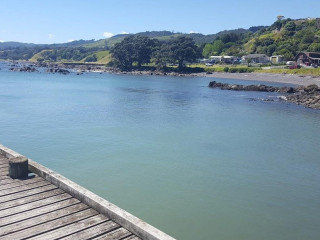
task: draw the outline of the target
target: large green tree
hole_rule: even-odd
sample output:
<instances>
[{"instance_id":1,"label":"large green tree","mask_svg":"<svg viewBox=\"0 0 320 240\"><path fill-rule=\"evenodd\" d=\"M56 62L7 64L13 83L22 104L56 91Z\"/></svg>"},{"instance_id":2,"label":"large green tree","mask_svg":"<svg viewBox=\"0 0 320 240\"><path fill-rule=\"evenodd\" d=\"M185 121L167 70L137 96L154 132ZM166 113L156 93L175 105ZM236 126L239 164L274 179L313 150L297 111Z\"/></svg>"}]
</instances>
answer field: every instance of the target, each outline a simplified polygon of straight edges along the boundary
<instances>
[{"instance_id":1,"label":"large green tree","mask_svg":"<svg viewBox=\"0 0 320 240\"><path fill-rule=\"evenodd\" d=\"M201 56L199 48L195 45L195 43L192 38L184 36L181 36L176 39L175 39L170 42L170 49L172 52L172 57L174 61L178 62L178 68L181 70L185 61L190 62L194 62L197 58Z\"/></svg>"},{"instance_id":2,"label":"large green tree","mask_svg":"<svg viewBox=\"0 0 320 240\"><path fill-rule=\"evenodd\" d=\"M163 67L167 65L165 64L172 63L178 63L178 70L182 70L183 67L185 62L193 62L199 57L201 57L201 53L199 48L195 45L195 43L192 38L184 36L179 36L178 38L171 40L168 42L163 43L155 53L154 52L154 57L157 65Z\"/></svg>"},{"instance_id":3,"label":"large green tree","mask_svg":"<svg viewBox=\"0 0 320 240\"><path fill-rule=\"evenodd\" d=\"M139 68L143 63L149 63L151 58L153 48L156 43L156 41L144 36L137 35L135 36L131 36L127 37L121 42L116 44L111 50L112 55L115 66L121 68L119 69L127 70L132 68L134 62L136 62Z\"/></svg>"}]
</instances>

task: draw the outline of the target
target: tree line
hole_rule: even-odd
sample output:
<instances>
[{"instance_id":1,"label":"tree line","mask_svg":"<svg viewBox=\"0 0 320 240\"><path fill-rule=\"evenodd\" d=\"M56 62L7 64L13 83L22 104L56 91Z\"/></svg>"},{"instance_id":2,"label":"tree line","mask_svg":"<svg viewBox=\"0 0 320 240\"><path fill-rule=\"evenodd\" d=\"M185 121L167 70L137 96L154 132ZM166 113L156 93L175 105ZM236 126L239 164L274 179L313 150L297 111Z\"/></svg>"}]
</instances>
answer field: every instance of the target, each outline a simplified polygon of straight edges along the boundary
<instances>
[{"instance_id":1,"label":"tree line","mask_svg":"<svg viewBox=\"0 0 320 240\"><path fill-rule=\"evenodd\" d=\"M124 40L116 44L111 50L112 57L113 59L111 65L112 65L123 70L130 70L135 67L140 68L142 64L146 64L153 62L159 68L163 68L170 64L177 64L179 70L182 70L186 62L194 62L199 57L201 57L201 50L195 43L192 38L185 36L180 36L174 39L167 41L161 41L144 36L138 35L134 35L125 38Z\"/></svg>"}]
</instances>

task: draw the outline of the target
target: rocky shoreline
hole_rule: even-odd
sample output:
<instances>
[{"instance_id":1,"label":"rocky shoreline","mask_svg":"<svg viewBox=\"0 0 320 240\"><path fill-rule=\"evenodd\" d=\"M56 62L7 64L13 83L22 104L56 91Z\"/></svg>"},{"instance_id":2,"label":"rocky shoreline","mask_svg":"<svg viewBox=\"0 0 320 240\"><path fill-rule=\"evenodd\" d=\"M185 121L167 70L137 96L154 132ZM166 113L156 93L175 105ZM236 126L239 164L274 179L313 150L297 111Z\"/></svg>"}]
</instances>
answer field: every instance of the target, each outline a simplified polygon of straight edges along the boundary
<instances>
[{"instance_id":1,"label":"rocky shoreline","mask_svg":"<svg viewBox=\"0 0 320 240\"><path fill-rule=\"evenodd\" d=\"M300 105L302 105L308 108L316 109L320 109L320 88L315 84L307 86L289 87L277 87L269 86L261 84L257 85L246 85L248 86L243 85L231 84L212 81L207 85L211 88L218 88L222 90L245 91L271 92L276 92L284 94L284 96L279 96L279 100L291 102Z\"/></svg>"},{"instance_id":2,"label":"rocky shoreline","mask_svg":"<svg viewBox=\"0 0 320 240\"><path fill-rule=\"evenodd\" d=\"M309 86L307 85L315 84L320 87L320 76L303 75L291 74L280 74L252 72L248 73L236 73L214 72L185 73L173 72L169 72L154 70L142 70L122 71L118 69L110 67L105 66L105 65L73 63L58 63L36 62L12 62L8 64L11 66L10 70L12 71L31 72L36 71L37 73L37 68L47 69L45 71L52 73L59 73L64 74L73 73L80 75L90 72L118 74L139 75L173 76L174 77L206 77L213 78L232 79L250 81L291 84Z\"/></svg>"},{"instance_id":3,"label":"rocky shoreline","mask_svg":"<svg viewBox=\"0 0 320 240\"><path fill-rule=\"evenodd\" d=\"M218 88L225 90L248 91L258 91L283 93L285 95L278 98L281 100L295 103L313 109L320 109L320 78L311 76L307 76L272 74L250 73L214 73L210 74L206 73L183 73L171 72L134 70L136 71L121 71L115 68L112 68L101 65L89 64L78 64L56 63L46 63L16 62L11 64L9 70L11 71L26 72L36 72L41 68L43 72L65 74L73 73L79 75L89 72L136 75L155 75L159 76L190 77L209 77L218 78L237 79L251 81L263 81L273 83L288 83L298 85L298 87L276 87L264 85L247 85L249 86L221 83L214 81L209 83L209 87ZM268 99L265 101L273 101Z\"/></svg>"}]
</instances>

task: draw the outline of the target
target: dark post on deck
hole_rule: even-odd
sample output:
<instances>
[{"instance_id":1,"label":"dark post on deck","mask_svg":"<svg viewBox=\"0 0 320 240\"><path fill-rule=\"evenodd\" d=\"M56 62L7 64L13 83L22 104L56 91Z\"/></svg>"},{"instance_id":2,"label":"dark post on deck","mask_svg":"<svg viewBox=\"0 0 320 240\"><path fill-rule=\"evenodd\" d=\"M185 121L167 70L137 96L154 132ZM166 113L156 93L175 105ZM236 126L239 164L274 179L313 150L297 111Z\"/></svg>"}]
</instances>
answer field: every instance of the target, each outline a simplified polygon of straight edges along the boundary
<instances>
[{"instance_id":1,"label":"dark post on deck","mask_svg":"<svg viewBox=\"0 0 320 240\"><path fill-rule=\"evenodd\" d=\"M28 176L28 160L26 157L20 156L18 157L16 157L9 159L9 176L14 179L18 179L25 178Z\"/></svg>"}]
</instances>

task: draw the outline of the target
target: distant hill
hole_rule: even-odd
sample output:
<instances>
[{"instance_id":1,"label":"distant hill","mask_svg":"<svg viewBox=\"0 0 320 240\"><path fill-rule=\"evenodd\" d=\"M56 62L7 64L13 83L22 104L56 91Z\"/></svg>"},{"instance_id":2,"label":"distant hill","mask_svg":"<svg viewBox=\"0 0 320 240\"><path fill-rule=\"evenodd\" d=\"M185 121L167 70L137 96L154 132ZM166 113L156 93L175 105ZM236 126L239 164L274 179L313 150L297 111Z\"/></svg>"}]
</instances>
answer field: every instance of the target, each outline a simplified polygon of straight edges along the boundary
<instances>
[{"instance_id":1,"label":"distant hill","mask_svg":"<svg viewBox=\"0 0 320 240\"><path fill-rule=\"evenodd\" d=\"M247 29L242 28L222 31L214 34L188 33L183 33L167 31L149 31L132 34L119 34L107 39L93 40L79 40L66 43L52 44L41 44L10 42L0 42L0 59L13 60L50 61L80 62L93 61L104 64L109 62L111 58L109 51L114 45L130 35L141 35L161 41L167 41L182 36L190 36L203 51L203 56L208 56L212 54L225 55L241 55L251 53L263 53L268 55L277 54L285 55L286 59L291 59L300 51L320 51L320 19L301 19L293 20L289 18L285 19L279 19L269 26L254 26Z\"/></svg>"},{"instance_id":2,"label":"distant hill","mask_svg":"<svg viewBox=\"0 0 320 240\"><path fill-rule=\"evenodd\" d=\"M0 50L4 50L9 49L21 47L33 47L37 45L32 43L28 43L12 42L0 42Z\"/></svg>"}]
</instances>

